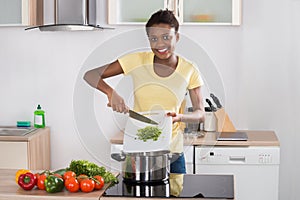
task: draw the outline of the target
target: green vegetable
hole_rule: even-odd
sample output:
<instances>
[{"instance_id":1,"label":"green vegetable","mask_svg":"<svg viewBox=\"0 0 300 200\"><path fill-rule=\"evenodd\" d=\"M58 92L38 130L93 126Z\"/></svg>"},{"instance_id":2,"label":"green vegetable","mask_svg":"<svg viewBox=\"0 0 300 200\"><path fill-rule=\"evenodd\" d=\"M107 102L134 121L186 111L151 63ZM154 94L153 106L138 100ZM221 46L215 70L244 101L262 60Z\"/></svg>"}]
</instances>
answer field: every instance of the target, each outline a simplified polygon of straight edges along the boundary
<instances>
[{"instance_id":1,"label":"green vegetable","mask_svg":"<svg viewBox=\"0 0 300 200\"><path fill-rule=\"evenodd\" d=\"M118 179L111 173L107 171L106 171L105 167L101 166L98 166L97 164L90 162L86 160L72 160L69 166L66 170L69 171L69 170L75 172L77 176L83 174L87 175L88 177L92 177L96 175L98 175L102 176L106 184L107 183L118 183Z\"/></svg>"},{"instance_id":2,"label":"green vegetable","mask_svg":"<svg viewBox=\"0 0 300 200\"><path fill-rule=\"evenodd\" d=\"M63 176L66 171L66 169L61 169L54 171L53 174L58 174L62 176Z\"/></svg>"},{"instance_id":3,"label":"green vegetable","mask_svg":"<svg viewBox=\"0 0 300 200\"><path fill-rule=\"evenodd\" d=\"M143 140L145 142L148 140L152 139L153 141L157 141L159 137L162 133L162 130L155 126L147 126L144 128L136 130L139 132L135 135L137 135L139 140Z\"/></svg>"},{"instance_id":4,"label":"green vegetable","mask_svg":"<svg viewBox=\"0 0 300 200\"><path fill-rule=\"evenodd\" d=\"M57 177L53 175L49 175L45 180L44 185L45 183L45 189L47 192L52 193L61 192L63 190L64 186L64 182L62 178Z\"/></svg>"}]
</instances>

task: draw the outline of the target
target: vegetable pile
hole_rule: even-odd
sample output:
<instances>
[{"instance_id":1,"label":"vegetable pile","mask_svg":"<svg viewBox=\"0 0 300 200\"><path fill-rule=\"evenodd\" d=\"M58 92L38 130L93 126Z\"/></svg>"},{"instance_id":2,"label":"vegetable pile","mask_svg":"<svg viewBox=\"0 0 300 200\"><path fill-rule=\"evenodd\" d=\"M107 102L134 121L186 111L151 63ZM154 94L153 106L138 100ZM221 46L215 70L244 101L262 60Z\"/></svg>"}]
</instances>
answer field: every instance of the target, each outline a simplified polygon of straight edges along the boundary
<instances>
[{"instance_id":1,"label":"vegetable pile","mask_svg":"<svg viewBox=\"0 0 300 200\"><path fill-rule=\"evenodd\" d=\"M44 190L49 193L55 193L63 191L64 187L68 192L76 192L80 191L85 192L90 192L102 189L105 183L110 184L114 184L118 182L117 178L113 174L109 172L103 167L90 162L85 160L72 160L68 168L57 170L52 172L48 170L44 171L40 173L34 173L29 170L25 169L21 169L16 172L16 176L15 178L17 183L22 189L27 190L31 190L35 187L40 190Z\"/></svg>"},{"instance_id":2,"label":"vegetable pile","mask_svg":"<svg viewBox=\"0 0 300 200\"><path fill-rule=\"evenodd\" d=\"M148 140L152 139L153 141L157 141L159 137L162 133L162 130L155 126L147 126L144 128L136 130L139 132L135 135L139 136L137 137L140 141L141 140L145 142Z\"/></svg>"}]
</instances>

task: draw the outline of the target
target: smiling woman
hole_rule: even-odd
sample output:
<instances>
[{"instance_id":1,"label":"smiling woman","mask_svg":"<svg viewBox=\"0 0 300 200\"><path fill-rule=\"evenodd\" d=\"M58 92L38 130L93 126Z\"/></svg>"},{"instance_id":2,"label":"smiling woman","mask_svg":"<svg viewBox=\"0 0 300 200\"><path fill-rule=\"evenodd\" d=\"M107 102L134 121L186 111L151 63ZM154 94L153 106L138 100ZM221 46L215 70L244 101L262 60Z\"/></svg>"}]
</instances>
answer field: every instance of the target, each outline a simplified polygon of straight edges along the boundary
<instances>
[{"instance_id":1,"label":"smiling woman","mask_svg":"<svg viewBox=\"0 0 300 200\"><path fill-rule=\"evenodd\" d=\"M124 129L128 116L114 112L107 106L107 101L106 96L100 93L92 88L88 88L82 78L87 71L97 64L104 64L114 59L115 56L121 56L132 52L149 50L149 44L144 29L140 28L123 32L110 38L101 44L88 56L78 74L74 88L73 102L75 126L79 137L83 145L89 153L94 158L106 167L110 162L110 139L116 134ZM211 59L202 47L194 41L185 35L180 33L180 41L176 49L176 53L186 56L190 60L194 60L196 64L206 78L203 92L209 94L208 89L216 92L221 99L224 99L224 90L222 80L214 64ZM130 107L133 106L133 82L131 77L125 76L118 76L107 80L125 100ZM154 71L149 69L154 77L155 75ZM118 45L121 43L125 45ZM180 85L175 86L179 87Z\"/></svg>"}]
</instances>

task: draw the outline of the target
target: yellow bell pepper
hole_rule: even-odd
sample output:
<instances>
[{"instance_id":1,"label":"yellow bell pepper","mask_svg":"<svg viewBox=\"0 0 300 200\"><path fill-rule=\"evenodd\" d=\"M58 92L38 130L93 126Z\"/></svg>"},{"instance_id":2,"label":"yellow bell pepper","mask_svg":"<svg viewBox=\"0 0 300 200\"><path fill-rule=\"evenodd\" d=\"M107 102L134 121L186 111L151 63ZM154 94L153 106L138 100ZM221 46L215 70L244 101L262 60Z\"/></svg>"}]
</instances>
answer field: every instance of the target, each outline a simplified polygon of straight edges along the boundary
<instances>
[{"instance_id":1,"label":"yellow bell pepper","mask_svg":"<svg viewBox=\"0 0 300 200\"><path fill-rule=\"evenodd\" d=\"M18 180L20 175L23 174L28 173L26 172L30 172L30 170L26 169L20 169L16 172L15 179L15 180L18 185Z\"/></svg>"}]
</instances>

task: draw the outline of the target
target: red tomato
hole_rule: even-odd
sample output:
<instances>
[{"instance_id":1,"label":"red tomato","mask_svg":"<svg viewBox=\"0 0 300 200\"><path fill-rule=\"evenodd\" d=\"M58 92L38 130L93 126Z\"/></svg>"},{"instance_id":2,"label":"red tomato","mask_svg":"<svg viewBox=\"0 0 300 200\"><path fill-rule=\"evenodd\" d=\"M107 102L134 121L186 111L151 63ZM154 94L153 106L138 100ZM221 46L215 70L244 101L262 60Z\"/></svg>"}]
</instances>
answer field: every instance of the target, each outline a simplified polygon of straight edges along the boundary
<instances>
[{"instance_id":1,"label":"red tomato","mask_svg":"<svg viewBox=\"0 0 300 200\"><path fill-rule=\"evenodd\" d=\"M95 186L95 182L91 179L85 179L81 181L80 184L80 188L82 192L92 192L94 190Z\"/></svg>"},{"instance_id":2,"label":"red tomato","mask_svg":"<svg viewBox=\"0 0 300 200\"><path fill-rule=\"evenodd\" d=\"M95 180L96 178L95 183L95 189L98 190L102 189L105 183L104 184L104 180L102 176L98 175L94 176Z\"/></svg>"},{"instance_id":3,"label":"red tomato","mask_svg":"<svg viewBox=\"0 0 300 200\"><path fill-rule=\"evenodd\" d=\"M40 178L40 174L39 173L35 173L34 176L35 182L37 187L39 176Z\"/></svg>"},{"instance_id":4,"label":"red tomato","mask_svg":"<svg viewBox=\"0 0 300 200\"><path fill-rule=\"evenodd\" d=\"M76 176L75 172L71 171L66 171L63 176L64 181L65 180L71 177L76 177Z\"/></svg>"},{"instance_id":5,"label":"red tomato","mask_svg":"<svg viewBox=\"0 0 300 200\"><path fill-rule=\"evenodd\" d=\"M86 175L82 174L78 176L77 179L79 183L83 180L86 179L90 178Z\"/></svg>"},{"instance_id":6,"label":"red tomato","mask_svg":"<svg viewBox=\"0 0 300 200\"><path fill-rule=\"evenodd\" d=\"M48 177L44 174L41 174L38 178L38 180L37 185L40 190L45 190L45 183L44 185L45 179Z\"/></svg>"},{"instance_id":7,"label":"red tomato","mask_svg":"<svg viewBox=\"0 0 300 200\"><path fill-rule=\"evenodd\" d=\"M76 192L78 191L80 186L78 181L75 177L71 177L67 179L66 179L64 183L64 184L66 188L69 192Z\"/></svg>"}]
</instances>

